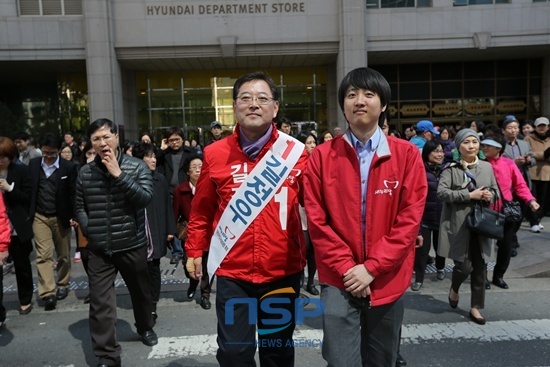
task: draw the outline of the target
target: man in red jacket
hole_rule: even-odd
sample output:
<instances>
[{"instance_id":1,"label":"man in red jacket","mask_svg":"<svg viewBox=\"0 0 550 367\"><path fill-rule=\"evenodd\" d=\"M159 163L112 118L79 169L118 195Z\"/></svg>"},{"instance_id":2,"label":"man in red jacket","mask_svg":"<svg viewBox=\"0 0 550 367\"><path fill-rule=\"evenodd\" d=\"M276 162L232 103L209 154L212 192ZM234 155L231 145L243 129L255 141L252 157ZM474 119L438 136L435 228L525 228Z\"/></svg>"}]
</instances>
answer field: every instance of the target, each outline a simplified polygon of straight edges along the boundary
<instances>
[{"instance_id":1,"label":"man in red jacket","mask_svg":"<svg viewBox=\"0 0 550 367\"><path fill-rule=\"evenodd\" d=\"M204 159L192 206L185 249L188 257L187 267L194 280L202 277L202 257L204 251L208 251L208 274L217 276L216 309L218 324L218 345L217 360L221 366L253 366L255 351L258 346L261 366L294 366L294 347L292 337L295 326L295 305L302 271L305 265L305 248L298 207L302 191L302 179L307 157L303 144L288 135L278 132L274 123L279 107L277 87L266 74L259 72L244 75L235 82L233 90L234 117L238 124L233 134L206 147L204 151ZM256 341L256 326L259 330Z\"/></svg>"},{"instance_id":2,"label":"man in red jacket","mask_svg":"<svg viewBox=\"0 0 550 367\"><path fill-rule=\"evenodd\" d=\"M320 283L322 284L321 299L324 303L323 326L324 335L322 353L329 366L394 366L404 309L401 297L410 284L413 269L415 245L427 193L426 178L418 148L404 140L385 136L378 126L384 119L391 95L389 84L381 74L369 68L357 68L346 75L338 90L339 103L350 128L343 134L316 148L310 156L304 179L306 209L311 240L314 245Z\"/></svg>"}]
</instances>

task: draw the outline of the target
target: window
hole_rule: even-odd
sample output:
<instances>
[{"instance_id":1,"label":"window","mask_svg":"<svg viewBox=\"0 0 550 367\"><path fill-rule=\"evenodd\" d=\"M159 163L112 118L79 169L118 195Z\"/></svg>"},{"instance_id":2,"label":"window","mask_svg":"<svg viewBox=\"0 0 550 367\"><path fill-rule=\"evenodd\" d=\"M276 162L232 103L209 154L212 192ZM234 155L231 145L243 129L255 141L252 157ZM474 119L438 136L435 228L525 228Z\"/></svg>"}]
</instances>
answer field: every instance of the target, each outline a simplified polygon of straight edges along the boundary
<instances>
[{"instance_id":1,"label":"window","mask_svg":"<svg viewBox=\"0 0 550 367\"><path fill-rule=\"evenodd\" d=\"M19 15L24 16L58 15L82 15L82 0L19 0Z\"/></svg>"},{"instance_id":2,"label":"window","mask_svg":"<svg viewBox=\"0 0 550 367\"><path fill-rule=\"evenodd\" d=\"M453 5L456 6L477 5L483 5L502 4L508 4L512 1L508 0L453 0ZM532 0L535 1L541 1L539 0ZM542 1L546 1L548 0L544 0Z\"/></svg>"},{"instance_id":3,"label":"window","mask_svg":"<svg viewBox=\"0 0 550 367\"><path fill-rule=\"evenodd\" d=\"M367 9L386 8L397 8L418 7L416 8L425 7L432 7L432 0L367 0L366 3Z\"/></svg>"}]
</instances>

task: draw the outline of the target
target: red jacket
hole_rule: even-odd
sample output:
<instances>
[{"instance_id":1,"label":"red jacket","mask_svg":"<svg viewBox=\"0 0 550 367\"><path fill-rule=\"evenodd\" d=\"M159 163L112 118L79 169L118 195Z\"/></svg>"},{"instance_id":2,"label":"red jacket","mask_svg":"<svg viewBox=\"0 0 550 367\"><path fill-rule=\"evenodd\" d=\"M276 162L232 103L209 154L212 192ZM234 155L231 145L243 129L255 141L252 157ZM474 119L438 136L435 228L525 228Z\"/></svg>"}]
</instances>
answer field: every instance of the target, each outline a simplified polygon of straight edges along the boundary
<instances>
[{"instance_id":1,"label":"red jacket","mask_svg":"<svg viewBox=\"0 0 550 367\"><path fill-rule=\"evenodd\" d=\"M413 271L415 243L422 217L427 193L426 175L418 148L405 140L382 136L370 168L367 189L367 208L365 238L362 240L362 221L360 167L356 153L346 133L318 146L310 156L304 179L306 208L309 232L314 248L320 282L344 289L342 275L355 265L363 263L375 278L371 285L371 305L376 306L395 302L409 286Z\"/></svg>"},{"instance_id":2,"label":"red jacket","mask_svg":"<svg viewBox=\"0 0 550 367\"><path fill-rule=\"evenodd\" d=\"M6 208L4 201L3 195L0 191L0 252L8 251L8 249L11 239L11 234L12 232L8 218Z\"/></svg>"},{"instance_id":3,"label":"red jacket","mask_svg":"<svg viewBox=\"0 0 550 367\"><path fill-rule=\"evenodd\" d=\"M298 207L299 197L302 193L302 179L307 160L305 148L299 160L279 191L249 226L224 259L215 275L256 283L270 282L302 271L305 265L305 248ZM271 137L260 153L256 160L251 160L242 150L238 141L239 128L229 137L213 143L205 148L203 165L192 204L191 216L188 226L188 238L185 244L186 254L190 257L200 257L204 251L209 250L212 230L217 224L230 199L246 175L250 173L276 140L278 136L278 132L274 124ZM280 203L285 198L287 204Z\"/></svg>"}]
</instances>

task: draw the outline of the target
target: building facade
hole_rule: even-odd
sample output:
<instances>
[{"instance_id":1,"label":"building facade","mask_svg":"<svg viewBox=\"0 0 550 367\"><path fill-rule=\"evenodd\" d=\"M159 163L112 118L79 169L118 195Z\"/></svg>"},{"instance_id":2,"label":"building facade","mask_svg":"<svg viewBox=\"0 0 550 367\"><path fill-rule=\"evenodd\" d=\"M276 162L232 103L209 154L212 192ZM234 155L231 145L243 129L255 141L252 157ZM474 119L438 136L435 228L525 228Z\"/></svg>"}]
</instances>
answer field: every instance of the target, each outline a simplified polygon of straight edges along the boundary
<instances>
[{"instance_id":1,"label":"building facade","mask_svg":"<svg viewBox=\"0 0 550 367\"><path fill-rule=\"evenodd\" d=\"M475 119L497 124L510 113L523 120L550 114L550 3L546 0L322 0L283 1L257 0L165 0L0 0L0 100L15 117L29 128L85 131L88 122L101 117L111 118L123 126L126 137L135 138L143 131L153 131L159 137L163 129L172 125L183 126L191 138L200 137L212 120L220 120L228 131L233 125L231 88L236 78L247 71L265 70L281 88L281 115L302 123L316 122L320 131L346 125L337 103L336 90L339 82L350 69L367 65L383 73L392 86L392 126L401 129L423 118L430 118L438 125L461 125Z\"/></svg>"}]
</instances>

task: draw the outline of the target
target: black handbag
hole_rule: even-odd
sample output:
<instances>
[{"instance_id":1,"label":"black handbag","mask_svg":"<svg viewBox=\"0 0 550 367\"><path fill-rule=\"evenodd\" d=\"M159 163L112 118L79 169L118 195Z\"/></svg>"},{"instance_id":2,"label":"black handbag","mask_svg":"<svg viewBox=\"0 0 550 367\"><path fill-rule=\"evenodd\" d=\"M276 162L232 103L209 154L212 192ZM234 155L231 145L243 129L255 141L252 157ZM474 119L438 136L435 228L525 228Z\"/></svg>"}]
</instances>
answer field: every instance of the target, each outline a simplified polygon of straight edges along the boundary
<instances>
[{"instance_id":1,"label":"black handbag","mask_svg":"<svg viewBox=\"0 0 550 367\"><path fill-rule=\"evenodd\" d=\"M508 222L521 222L523 219L523 214L522 209L520 204L518 200L515 200L511 201L503 201L503 215L505 216L505 220Z\"/></svg>"},{"instance_id":2,"label":"black handbag","mask_svg":"<svg viewBox=\"0 0 550 367\"><path fill-rule=\"evenodd\" d=\"M488 206L485 206L479 202L475 202L470 214L466 218L465 227L483 237L492 238L498 240L502 240L504 236L504 230L505 216L502 214L490 209Z\"/></svg>"}]
</instances>

